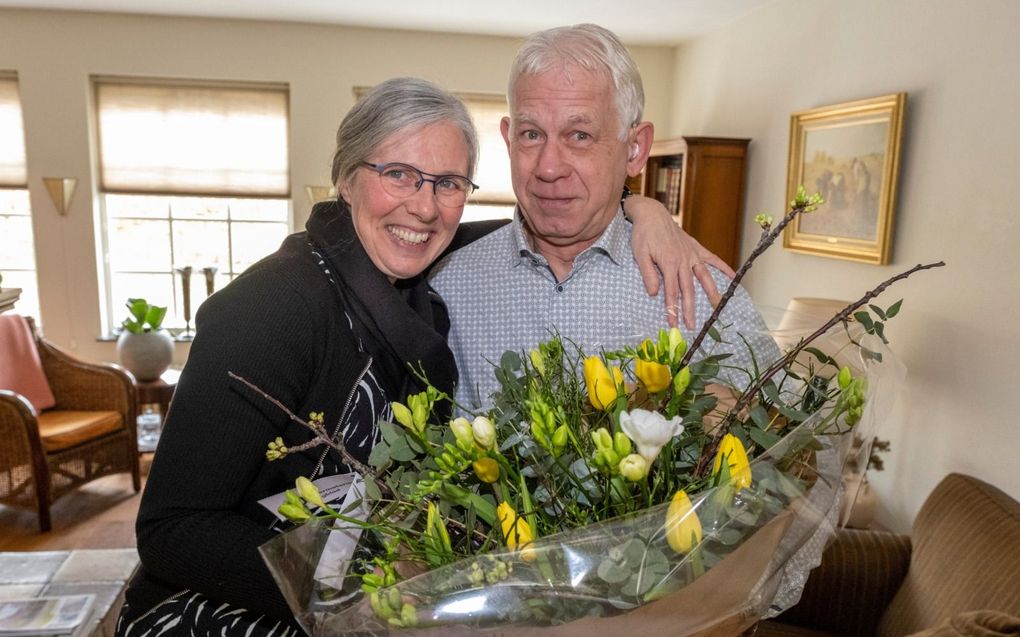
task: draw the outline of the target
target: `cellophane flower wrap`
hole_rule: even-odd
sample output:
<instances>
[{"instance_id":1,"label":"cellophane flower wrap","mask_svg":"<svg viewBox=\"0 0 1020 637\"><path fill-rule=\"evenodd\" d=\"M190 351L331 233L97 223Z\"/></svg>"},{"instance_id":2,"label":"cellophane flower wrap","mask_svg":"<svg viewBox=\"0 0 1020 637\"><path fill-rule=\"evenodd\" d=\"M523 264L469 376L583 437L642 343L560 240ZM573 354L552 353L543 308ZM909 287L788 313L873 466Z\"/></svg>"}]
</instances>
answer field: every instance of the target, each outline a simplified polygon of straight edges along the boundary
<instances>
[{"instance_id":1,"label":"cellophane flower wrap","mask_svg":"<svg viewBox=\"0 0 1020 637\"><path fill-rule=\"evenodd\" d=\"M753 342L717 324L706 326L694 349L676 329L621 340L613 351L586 352L555 337L529 352L507 352L493 369L502 387L489 411L444 421L435 418L436 405L448 398L433 388L393 405L394 422L379 422L382 437L362 471L361 496L340 507L324 507L303 483L288 498L293 518L305 523L262 546L262 553L298 620L311 635L382 634L578 635L607 634L736 635L759 620L795 604L805 579L833 533L842 492L841 477L851 453L867 454L874 432L898 397L904 371L884 342L884 323L899 311L899 303L835 317L822 345L812 347L797 334L782 334L791 351L779 361L755 360L752 369L737 370L747 383L734 388L726 355L712 355L712 341ZM348 538L346 553L325 549L339 533ZM268 455L288 452L278 442Z\"/></svg>"}]
</instances>

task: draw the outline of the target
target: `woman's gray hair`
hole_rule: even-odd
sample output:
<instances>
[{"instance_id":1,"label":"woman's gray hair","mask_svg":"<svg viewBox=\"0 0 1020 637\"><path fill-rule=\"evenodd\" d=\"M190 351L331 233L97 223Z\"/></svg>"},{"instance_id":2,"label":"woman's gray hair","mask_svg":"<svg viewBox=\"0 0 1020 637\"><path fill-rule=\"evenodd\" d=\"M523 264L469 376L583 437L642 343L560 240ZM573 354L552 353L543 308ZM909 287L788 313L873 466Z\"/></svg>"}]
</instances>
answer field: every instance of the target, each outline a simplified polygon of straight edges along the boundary
<instances>
[{"instance_id":1,"label":"woman's gray hair","mask_svg":"<svg viewBox=\"0 0 1020 637\"><path fill-rule=\"evenodd\" d=\"M615 90L615 101L621 126L620 138L624 140L629 129L641 121L645 99L642 80L636 64L626 48L614 33L600 26L591 23L545 30L531 35L520 48L511 68L507 96L512 110L515 99L515 87L518 79L523 75L540 75L564 65L575 65L595 74L607 74L612 80Z\"/></svg>"},{"instance_id":2,"label":"woman's gray hair","mask_svg":"<svg viewBox=\"0 0 1020 637\"><path fill-rule=\"evenodd\" d=\"M399 77L384 81L365 94L346 115L338 128L332 162L331 178L334 185L350 181L363 161L368 161L377 148L396 132L446 121L453 123L462 131L468 150L468 178L473 178L478 152L478 136L471 117L463 103L456 97L433 83L423 79L410 77Z\"/></svg>"}]
</instances>

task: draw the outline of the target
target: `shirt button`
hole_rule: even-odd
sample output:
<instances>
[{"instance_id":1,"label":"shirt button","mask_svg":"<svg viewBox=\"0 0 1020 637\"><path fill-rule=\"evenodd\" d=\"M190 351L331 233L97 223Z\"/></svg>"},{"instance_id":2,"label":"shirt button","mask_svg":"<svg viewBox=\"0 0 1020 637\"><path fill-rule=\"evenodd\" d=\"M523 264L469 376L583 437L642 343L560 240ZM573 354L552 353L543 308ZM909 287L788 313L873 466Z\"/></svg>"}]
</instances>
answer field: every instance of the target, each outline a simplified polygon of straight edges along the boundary
<instances>
[{"instance_id":1,"label":"shirt button","mask_svg":"<svg viewBox=\"0 0 1020 637\"><path fill-rule=\"evenodd\" d=\"M557 292L563 292L563 288L564 289L562 285L557 285L555 289L556 289Z\"/></svg>"}]
</instances>

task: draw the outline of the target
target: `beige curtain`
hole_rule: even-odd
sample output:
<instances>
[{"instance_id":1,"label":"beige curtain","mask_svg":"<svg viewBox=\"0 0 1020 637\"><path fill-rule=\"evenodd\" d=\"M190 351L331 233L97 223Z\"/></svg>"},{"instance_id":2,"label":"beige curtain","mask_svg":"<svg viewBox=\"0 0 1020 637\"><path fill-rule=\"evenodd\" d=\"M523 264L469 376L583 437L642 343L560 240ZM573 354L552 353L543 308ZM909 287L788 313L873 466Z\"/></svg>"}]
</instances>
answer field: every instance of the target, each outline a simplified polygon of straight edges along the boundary
<instances>
[{"instance_id":1,"label":"beige curtain","mask_svg":"<svg viewBox=\"0 0 1020 637\"><path fill-rule=\"evenodd\" d=\"M98 78L95 82L100 162L100 186L104 192L261 197L286 197L290 195L288 125L288 89L282 86L243 86L141 82Z\"/></svg>"},{"instance_id":2,"label":"beige curtain","mask_svg":"<svg viewBox=\"0 0 1020 637\"><path fill-rule=\"evenodd\" d=\"M16 75L0 74L0 187L26 188L27 180L23 123Z\"/></svg>"}]
</instances>

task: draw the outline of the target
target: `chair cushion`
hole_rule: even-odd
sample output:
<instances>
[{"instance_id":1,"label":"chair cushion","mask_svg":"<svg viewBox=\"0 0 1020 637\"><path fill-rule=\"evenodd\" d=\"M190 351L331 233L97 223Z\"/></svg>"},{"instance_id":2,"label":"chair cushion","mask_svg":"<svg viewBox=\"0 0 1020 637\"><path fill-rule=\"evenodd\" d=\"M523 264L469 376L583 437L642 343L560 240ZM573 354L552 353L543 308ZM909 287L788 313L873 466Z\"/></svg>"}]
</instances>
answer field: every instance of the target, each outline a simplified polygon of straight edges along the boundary
<instances>
[{"instance_id":1,"label":"chair cushion","mask_svg":"<svg viewBox=\"0 0 1020 637\"><path fill-rule=\"evenodd\" d=\"M977 610L959 614L946 620L937 627L913 634L909 637L998 637L1015 636L1020 634L1020 617L990 610Z\"/></svg>"},{"instance_id":2,"label":"chair cushion","mask_svg":"<svg viewBox=\"0 0 1020 637\"><path fill-rule=\"evenodd\" d=\"M916 518L912 530L913 551L907 577L883 617L878 633L882 637L898 637L934 627L949 618L968 611L989 610L1020 616L1020 522L1020 504L998 489L975 478L958 474L949 474L926 500Z\"/></svg>"},{"instance_id":3,"label":"chair cushion","mask_svg":"<svg viewBox=\"0 0 1020 637\"><path fill-rule=\"evenodd\" d=\"M69 411L55 410L41 413L38 418L41 441L46 452L51 453L67 449L121 429L123 424L121 414L115 411Z\"/></svg>"},{"instance_id":4,"label":"chair cushion","mask_svg":"<svg viewBox=\"0 0 1020 637\"><path fill-rule=\"evenodd\" d=\"M43 370L41 362L32 333L24 317L14 314L1 314L0 319L0 389L8 389L24 396L38 413L55 405L56 401Z\"/></svg>"}]
</instances>

